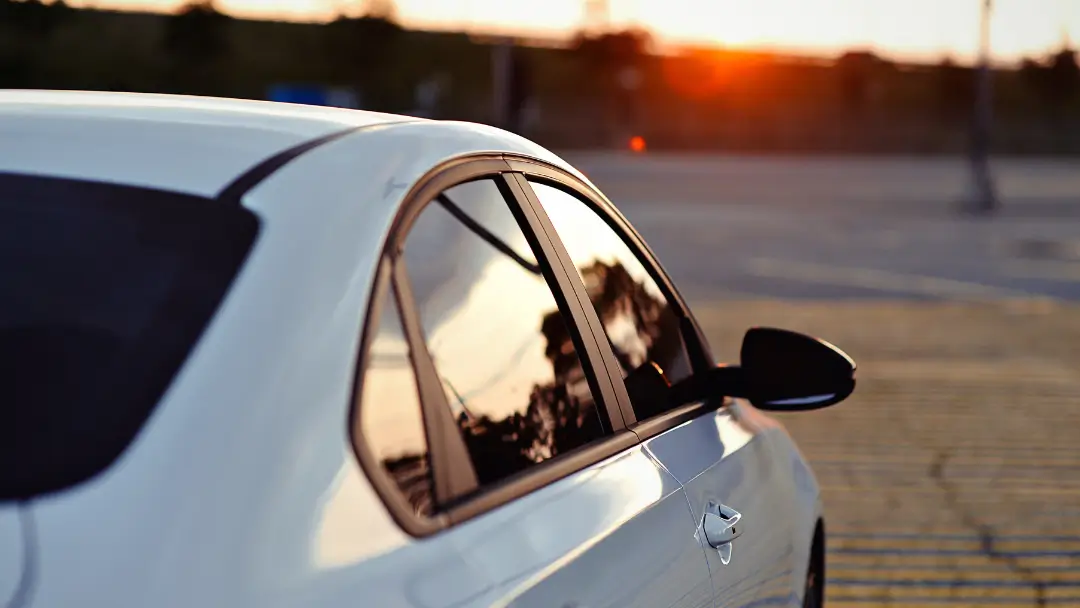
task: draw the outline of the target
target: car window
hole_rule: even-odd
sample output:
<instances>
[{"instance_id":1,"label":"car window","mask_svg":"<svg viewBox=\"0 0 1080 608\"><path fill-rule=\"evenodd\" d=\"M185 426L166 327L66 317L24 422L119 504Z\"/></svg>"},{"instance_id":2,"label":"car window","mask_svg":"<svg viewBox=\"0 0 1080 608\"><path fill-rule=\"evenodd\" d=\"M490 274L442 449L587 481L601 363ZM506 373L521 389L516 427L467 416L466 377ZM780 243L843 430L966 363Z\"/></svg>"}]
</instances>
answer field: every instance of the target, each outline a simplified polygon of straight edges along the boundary
<instances>
[{"instance_id":1,"label":"car window","mask_svg":"<svg viewBox=\"0 0 1080 608\"><path fill-rule=\"evenodd\" d=\"M391 291L387 288L381 308L381 313L369 349L361 391L360 423L360 435L364 437L366 445L417 515L429 515L434 511L433 496L434 485L430 464L430 455L424 426L415 373L412 367L399 312Z\"/></svg>"},{"instance_id":2,"label":"car window","mask_svg":"<svg viewBox=\"0 0 1080 608\"><path fill-rule=\"evenodd\" d=\"M587 204L575 196L547 184L532 181L532 187L578 271L622 369L624 380L647 365L659 367L669 382L674 383L689 376L692 370L677 316L656 281L624 238ZM628 390L638 419L645 419L663 412L666 406L652 394L635 391L629 383Z\"/></svg>"},{"instance_id":3,"label":"car window","mask_svg":"<svg viewBox=\"0 0 1080 608\"><path fill-rule=\"evenodd\" d=\"M405 239L404 256L424 336L481 485L492 484L603 437L606 429L566 323L532 250L495 181L486 179L455 186L423 210Z\"/></svg>"},{"instance_id":4,"label":"car window","mask_svg":"<svg viewBox=\"0 0 1080 608\"><path fill-rule=\"evenodd\" d=\"M153 190L73 180L0 173L0 420L0 500L23 499L73 486L106 469L132 441L192 351L230 287L256 237L259 221L247 210L208 199Z\"/></svg>"}]
</instances>

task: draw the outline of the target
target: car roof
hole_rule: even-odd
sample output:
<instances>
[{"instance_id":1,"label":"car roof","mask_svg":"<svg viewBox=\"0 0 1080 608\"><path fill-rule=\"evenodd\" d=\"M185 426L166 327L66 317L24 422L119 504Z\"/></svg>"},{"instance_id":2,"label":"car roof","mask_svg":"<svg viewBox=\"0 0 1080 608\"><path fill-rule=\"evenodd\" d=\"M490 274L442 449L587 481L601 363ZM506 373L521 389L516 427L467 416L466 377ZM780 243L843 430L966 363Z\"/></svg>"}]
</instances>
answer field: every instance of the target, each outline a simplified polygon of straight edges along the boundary
<instances>
[{"instance_id":1,"label":"car roof","mask_svg":"<svg viewBox=\"0 0 1080 608\"><path fill-rule=\"evenodd\" d=\"M502 153L537 159L559 167L592 186L588 178L551 151L521 136L492 126L465 122L435 120L377 112L264 101L158 94L80 91L0 90L0 173L16 173L104 182L213 197L235 183L244 183L245 191L271 176L274 171L261 171L271 160L295 150L305 153L310 145L339 134L361 145L350 148L358 163L352 169L352 181L365 175L365 159L407 156L417 172L402 177L417 178L443 161L476 153ZM240 177L257 177L247 183Z\"/></svg>"},{"instance_id":2,"label":"car roof","mask_svg":"<svg viewBox=\"0 0 1080 608\"><path fill-rule=\"evenodd\" d=\"M0 92L0 171L103 181L212 196L250 168L283 151L338 132L365 127L423 120L418 118L373 112L260 101L174 95L102 92L9 90Z\"/></svg>"}]
</instances>

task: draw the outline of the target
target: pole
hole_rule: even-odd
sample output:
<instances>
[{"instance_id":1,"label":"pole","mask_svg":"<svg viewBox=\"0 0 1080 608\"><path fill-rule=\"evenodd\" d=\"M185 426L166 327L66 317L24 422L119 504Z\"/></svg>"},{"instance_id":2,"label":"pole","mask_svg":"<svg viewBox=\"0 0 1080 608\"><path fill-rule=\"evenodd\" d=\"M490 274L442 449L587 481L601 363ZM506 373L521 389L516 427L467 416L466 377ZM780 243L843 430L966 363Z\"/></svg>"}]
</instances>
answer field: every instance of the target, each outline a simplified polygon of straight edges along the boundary
<instances>
[{"instance_id":1,"label":"pole","mask_svg":"<svg viewBox=\"0 0 1080 608\"><path fill-rule=\"evenodd\" d=\"M976 94L976 104L970 153L972 188L972 199L970 203L970 210L977 213L989 214L995 212L998 206L997 196L990 165L990 145L993 117L993 71L991 65L991 46L990 41L993 0L984 0L982 6L979 45L979 61Z\"/></svg>"},{"instance_id":2,"label":"pole","mask_svg":"<svg viewBox=\"0 0 1080 608\"><path fill-rule=\"evenodd\" d=\"M509 109L511 66L512 38L502 38L492 46L493 59L492 63L493 71L493 114L494 124L501 128L507 128L509 119Z\"/></svg>"}]
</instances>

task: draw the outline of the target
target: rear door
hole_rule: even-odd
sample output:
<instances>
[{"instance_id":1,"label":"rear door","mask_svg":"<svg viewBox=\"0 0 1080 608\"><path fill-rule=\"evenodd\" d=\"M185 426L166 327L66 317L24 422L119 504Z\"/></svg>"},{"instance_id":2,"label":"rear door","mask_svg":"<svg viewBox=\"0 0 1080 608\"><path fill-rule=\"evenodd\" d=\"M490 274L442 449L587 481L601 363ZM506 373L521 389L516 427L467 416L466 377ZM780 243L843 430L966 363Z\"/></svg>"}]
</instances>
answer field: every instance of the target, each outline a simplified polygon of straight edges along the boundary
<instances>
[{"instance_id":1,"label":"rear door","mask_svg":"<svg viewBox=\"0 0 1080 608\"><path fill-rule=\"evenodd\" d=\"M800 602L792 553L794 537L791 521L790 465L785 473L779 439L783 431L769 419L738 403L697 403L669 409L655 378L660 372L670 384L715 365L702 334L664 272L623 218L592 190L572 177L546 167L523 162L514 165L526 172L536 206L540 207L572 260L604 329L598 337L618 361L617 377L623 377L624 418L643 441L648 453L685 488L714 583L717 606L782 605ZM704 532L707 519L714 539ZM725 534L738 536L726 543Z\"/></svg>"},{"instance_id":2,"label":"rear door","mask_svg":"<svg viewBox=\"0 0 1080 608\"><path fill-rule=\"evenodd\" d=\"M387 326L385 315L397 316L413 372L420 403L410 427L423 429L409 449L389 412L408 403L378 398L369 379L359 410L361 460L400 525L427 543L462 556L471 575L445 580L445 597L427 595L424 606L647 607L704 608L712 603L711 579L685 493L678 481L652 458L626 426L605 370L590 325L596 318L556 254L530 205L522 205L522 189L506 164L491 161L460 165L419 189L425 196L403 210L385 258L383 292L393 304L383 307L377 327Z\"/></svg>"}]
</instances>

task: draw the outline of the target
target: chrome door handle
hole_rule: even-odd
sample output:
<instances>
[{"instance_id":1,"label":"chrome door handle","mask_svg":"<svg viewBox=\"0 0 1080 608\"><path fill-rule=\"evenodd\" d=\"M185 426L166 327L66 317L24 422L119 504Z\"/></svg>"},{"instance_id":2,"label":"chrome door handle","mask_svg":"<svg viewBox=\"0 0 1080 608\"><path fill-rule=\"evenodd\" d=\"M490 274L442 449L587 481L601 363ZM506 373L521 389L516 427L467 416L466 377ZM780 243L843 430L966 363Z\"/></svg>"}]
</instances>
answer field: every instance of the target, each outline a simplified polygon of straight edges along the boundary
<instances>
[{"instance_id":1,"label":"chrome door handle","mask_svg":"<svg viewBox=\"0 0 1080 608\"><path fill-rule=\"evenodd\" d=\"M733 520L726 520L717 515L706 513L703 526L707 541L714 548L718 548L726 544L730 543L742 534L735 526Z\"/></svg>"},{"instance_id":2,"label":"chrome door handle","mask_svg":"<svg viewBox=\"0 0 1080 608\"><path fill-rule=\"evenodd\" d=\"M742 527L735 524L741 520L741 514L723 505L710 506L714 512L706 512L703 518L702 530L709 545L719 551L722 564L726 565L730 562L732 550L732 541L741 536Z\"/></svg>"}]
</instances>

